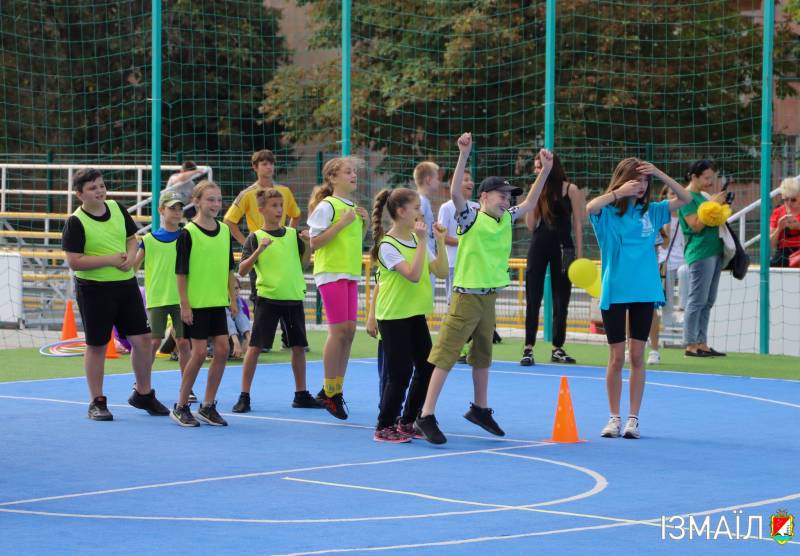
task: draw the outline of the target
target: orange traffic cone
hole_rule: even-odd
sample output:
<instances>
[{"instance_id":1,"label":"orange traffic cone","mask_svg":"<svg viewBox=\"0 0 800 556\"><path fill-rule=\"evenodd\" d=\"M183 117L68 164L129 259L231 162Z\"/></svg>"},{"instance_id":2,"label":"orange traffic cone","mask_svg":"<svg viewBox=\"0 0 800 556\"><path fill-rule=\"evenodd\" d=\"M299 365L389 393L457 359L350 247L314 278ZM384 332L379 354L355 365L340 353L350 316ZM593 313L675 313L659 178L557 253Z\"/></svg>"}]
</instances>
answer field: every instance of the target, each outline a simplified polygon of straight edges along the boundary
<instances>
[{"instance_id":1,"label":"orange traffic cone","mask_svg":"<svg viewBox=\"0 0 800 556\"><path fill-rule=\"evenodd\" d=\"M63 341L73 339L78 337L76 323L73 308L73 304L72 300L67 300L63 319L60 339Z\"/></svg>"},{"instance_id":2,"label":"orange traffic cone","mask_svg":"<svg viewBox=\"0 0 800 556\"><path fill-rule=\"evenodd\" d=\"M559 394L552 437L549 441L560 443L572 443L583 442L579 439L567 378L566 376L562 376L559 390Z\"/></svg>"},{"instance_id":3,"label":"orange traffic cone","mask_svg":"<svg viewBox=\"0 0 800 556\"><path fill-rule=\"evenodd\" d=\"M116 344L112 334L112 336L110 340L107 345L106 349L105 358L108 359L115 359L120 357L116 349Z\"/></svg>"}]
</instances>

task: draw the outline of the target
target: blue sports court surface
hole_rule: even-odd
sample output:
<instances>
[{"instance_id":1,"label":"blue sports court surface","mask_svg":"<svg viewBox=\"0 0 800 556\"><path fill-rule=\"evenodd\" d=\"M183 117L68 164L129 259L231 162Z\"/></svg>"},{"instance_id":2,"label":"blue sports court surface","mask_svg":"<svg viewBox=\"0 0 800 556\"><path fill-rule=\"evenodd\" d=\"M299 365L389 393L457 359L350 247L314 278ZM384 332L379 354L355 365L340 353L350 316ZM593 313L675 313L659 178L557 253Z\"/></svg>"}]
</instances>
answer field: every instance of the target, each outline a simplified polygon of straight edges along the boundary
<instances>
[{"instance_id":1,"label":"blue sports court surface","mask_svg":"<svg viewBox=\"0 0 800 556\"><path fill-rule=\"evenodd\" d=\"M86 420L87 392L84 378L0 383L0 469L0 554L327 554L376 552L406 554L620 554L624 551L653 554L786 554L797 551L798 535L790 545L780 546L770 538L770 516L783 508L800 518L800 382L650 371L641 418L641 440L603 439L598 434L608 418L603 368L543 365L523 369L515 363L494 363L490 383L490 401L507 436L495 439L462 418L473 393L469 368L457 366L445 387L436 415L449 443L437 447L420 440L394 446L371 440L377 413L376 362L352 360L344 387L351 419L339 422L323 410L291 409L293 384L288 364L261 364L252 390L253 412L242 416L229 413L239 393L240 367L228 367L220 392L219 408L231 426L182 429L167 417L152 417L127 405L133 375L107 375L105 382L113 423ZM561 374L567 374L582 444L556 444L545 441L551 434ZM708 515L711 539L670 529L662 530L661 518L678 515L700 524ZM154 373L154 385L163 403L174 403L180 377L177 371ZM762 516L763 540L744 540L750 517ZM312 391L321 384L321 362L309 362L308 376ZM719 527L724 516L732 539ZM627 392L623 393L623 416L627 410ZM195 390L202 391L202 373Z\"/></svg>"}]
</instances>

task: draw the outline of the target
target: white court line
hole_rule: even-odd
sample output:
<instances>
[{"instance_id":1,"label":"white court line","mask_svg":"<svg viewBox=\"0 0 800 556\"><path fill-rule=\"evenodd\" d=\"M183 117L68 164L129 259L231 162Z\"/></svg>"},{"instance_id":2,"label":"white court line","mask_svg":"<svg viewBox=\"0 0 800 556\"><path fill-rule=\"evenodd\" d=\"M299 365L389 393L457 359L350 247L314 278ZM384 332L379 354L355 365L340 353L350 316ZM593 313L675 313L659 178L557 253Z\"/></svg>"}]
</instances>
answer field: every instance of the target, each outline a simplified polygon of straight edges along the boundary
<instances>
[{"instance_id":1,"label":"white court line","mask_svg":"<svg viewBox=\"0 0 800 556\"><path fill-rule=\"evenodd\" d=\"M231 413L221 413L222 416L240 419L265 420L272 421L316 425L332 427L352 428L370 430L374 430L374 426L328 421L322 421L254 415ZM448 433L450 437L486 440L496 442L556 444L545 440L515 439L503 437ZM28 396L20 396L0 395L0 399L28 401L37 401L76 405L88 405L89 402ZM107 404L108 407L138 410L127 404Z\"/></svg>"},{"instance_id":2,"label":"white court line","mask_svg":"<svg viewBox=\"0 0 800 556\"><path fill-rule=\"evenodd\" d=\"M655 373L672 374L690 376L701 376L719 378L745 379L758 380L781 381L787 382L795 384L800 383L800 379L779 378L767 377L757 377L745 375L697 372L647 368L647 373ZM606 366L586 365L576 364L578 365L571 365L567 368L577 368L591 370L596 370L605 372ZM353 362L361 364L376 364L376 359L352 359L348 362ZM470 367L463 364L457 364L453 369L463 372L470 372ZM493 363L504 363L514 365L519 365L518 361L500 360L493 360ZM581 376L575 375L574 378L584 378L605 380L605 377L599 377ZM544 363L540 367L559 368L563 368L556 364L550 364ZM542 376L554 376L558 377L567 375L559 374L549 374L541 373ZM490 372L507 373L516 373L513 371L504 371L490 370ZM519 371L518 374L538 374L527 372Z\"/></svg>"},{"instance_id":3,"label":"white court line","mask_svg":"<svg viewBox=\"0 0 800 556\"><path fill-rule=\"evenodd\" d=\"M372 552L407 549L462 545L496 541L501 541L586 531L636 525L643 525L660 527L660 518L645 520L626 520L610 524L514 534L498 536L489 536L420 543L398 545L363 547L337 548L289 553L275 556L307 556L325 554L362 552ZM685 517L712 514L738 509L764 506L800 498L800 492L784 497L764 500L732 506L699 512L682 514L681 517ZM592 516L588 514L570 514L572 515L598 519L613 520L618 519L605 516ZM772 542L771 538L767 537L748 539ZM542 513L559 513L549 510L532 510ZM789 544L800 545L799 541L789 541ZM667 526L672 529L677 527Z\"/></svg>"},{"instance_id":4,"label":"white court line","mask_svg":"<svg viewBox=\"0 0 800 556\"><path fill-rule=\"evenodd\" d=\"M475 454L489 453L498 451L514 450L553 445L549 443L530 443L530 444L453 452L449 452L372 461L344 463L278 470L248 473L151 484L53 496L19 500L14 501L0 502L0 507L30 503L126 492L168 487L190 485L219 481L242 479L322 470L372 466L413 461L418 461Z\"/></svg>"},{"instance_id":5,"label":"white court line","mask_svg":"<svg viewBox=\"0 0 800 556\"><path fill-rule=\"evenodd\" d=\"M492 508L501 508L507 510L515 510L534 511L533 508L580 500L601 493L608 485L608 481L604 476L593 470L580 466L557 460L541 458L532 456L521 456L522 459L550 464L568 468L590 476L596 482L592 488L579 494L564 498L522 505L508 505L493 503L486 503L435 496L417 492L364 486L345 483L337 483L291 477L283 477L284 480L350 489L401 495L448 503L460 504ZM534 510L546 513L554 513L562 515L585 517L591 517L597 519L606 519L601 516L577 514L568 512L545 510ZM487 455L508 455L502 452L491 452Z\"/></svg>"}]
</instances>

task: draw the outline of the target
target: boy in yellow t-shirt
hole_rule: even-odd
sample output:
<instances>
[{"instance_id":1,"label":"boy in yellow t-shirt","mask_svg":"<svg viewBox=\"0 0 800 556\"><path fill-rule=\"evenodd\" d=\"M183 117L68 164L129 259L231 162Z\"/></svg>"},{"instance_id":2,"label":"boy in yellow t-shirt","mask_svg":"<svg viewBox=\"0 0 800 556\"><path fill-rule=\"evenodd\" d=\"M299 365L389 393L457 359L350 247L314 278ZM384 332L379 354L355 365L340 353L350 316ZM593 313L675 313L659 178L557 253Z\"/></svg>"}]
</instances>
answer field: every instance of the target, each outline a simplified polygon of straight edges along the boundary
<instances>
[{"instance_id":1,"label":"boy in yellow t-shirt","mask_svg":"<svg viewBox=\"0 0 800 556\"><path fill-rule=\"evenodd\" d=\"M288 217L290 227L295 227L299 224L301 212L290 189L286 186L274 184L273 179L275 164L275 158L272 152L266 149L253 153L251 159L252 167L257 176L257 180L250 186L240 192L224 216L224 222L230 228L232 236L238 241L240 245L244 245L246 238L239 228L239 224L244 216L249 232L254 233L263 227L264 219L259 210L256 196L259 190L277 189L283 197L283 214L280 225L284 226Z\"/></svg>"}]
</instances>

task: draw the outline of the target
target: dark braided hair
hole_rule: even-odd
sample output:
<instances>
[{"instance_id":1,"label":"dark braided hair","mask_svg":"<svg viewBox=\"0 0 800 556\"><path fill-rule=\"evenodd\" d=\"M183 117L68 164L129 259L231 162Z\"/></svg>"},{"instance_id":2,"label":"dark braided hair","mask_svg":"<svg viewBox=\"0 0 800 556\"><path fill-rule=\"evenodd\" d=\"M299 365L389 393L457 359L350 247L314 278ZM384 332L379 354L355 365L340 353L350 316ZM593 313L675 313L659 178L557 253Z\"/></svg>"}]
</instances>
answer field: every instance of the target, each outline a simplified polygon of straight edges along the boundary
<instances>
[{"instance_id":1,"label":"dark braided hair","mask_svg":"<svg viewBox=\"0 0 800 556\"><path fill-rule=\"evenodd\" d=\"M394 220L397 214L397 210L411 202L418 199L418 194L413 190L406 188L398 188L393 190L387 189L381 190L376 196L373 203L372 218L372 231L374 243L370 253L374 261L378 259L379 244L385 233L383 229L383 218L384 208L388 208L389 215Z\"/></svg>"}]
</instances>

